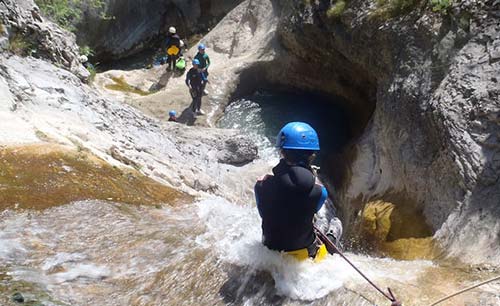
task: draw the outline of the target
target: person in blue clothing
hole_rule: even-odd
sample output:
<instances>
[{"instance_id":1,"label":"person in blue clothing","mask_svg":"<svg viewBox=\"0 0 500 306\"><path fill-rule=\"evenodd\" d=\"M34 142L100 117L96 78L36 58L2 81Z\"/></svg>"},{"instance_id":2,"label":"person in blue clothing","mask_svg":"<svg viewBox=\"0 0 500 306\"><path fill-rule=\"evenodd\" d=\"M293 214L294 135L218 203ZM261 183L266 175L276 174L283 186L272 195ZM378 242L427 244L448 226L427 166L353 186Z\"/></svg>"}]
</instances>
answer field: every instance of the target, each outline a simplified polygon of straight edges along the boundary
<instances>
[{"instance_id":1,"label":"person in blue clothing","mask_svg":"<svg viewBox=\"0 0 500 306\"><path fill-rule=\"evenodd\" d=\"M192 112L196 115L202 115L205 113L201 109L202 98L203 94L203 84L205 79L202 71L199 67L201 62L197 59L194 59L192 62L193 67L187 73L185 82L189 89L192 99Z\"/></svg>"},{"instance_id":2,"label":"person in blue clothing","mask_svg":"<svg viewBox=\"0 0 500 306\"><path fill-rule=\"evenodd\" d=\"M321 209L328 198L328 193L326 188L316 182L316 177L311 165L317 153L320 149L317 133L309 124L301 122L290 122L281 129L277 137L276 143L282 157L278 165L273 168L273 175L267 175L256 183L255 192L257 207L262 220L263 244L271 250L282 251L286 252L301 260L309 257L317 260L326 255L326 248L314 232L313 224L316 213ZM328 231L329 237L335 240L339 239L342 231L340 222L337 218L333 224L338 227ZM328 250L331 254L334 250Z\"/></svg>"},{"instance_id":3,"label":"person in blue clothing","mask_svg":"<svg viewBox=\"0 0 500 306\"><path fill-rule=\"evenodd\" d=\"M203 87L202 90L204 94L207 94L206 87L207 82L208 84L208 78L209 72L208 74L208 69L211 63L208 54L206 54L206 48L205 44L201 43L198 46L198 52L195 56L195 60L196 58L200 63L199 68L202 70L204 77Z\"/></svg>"}]
</instances>

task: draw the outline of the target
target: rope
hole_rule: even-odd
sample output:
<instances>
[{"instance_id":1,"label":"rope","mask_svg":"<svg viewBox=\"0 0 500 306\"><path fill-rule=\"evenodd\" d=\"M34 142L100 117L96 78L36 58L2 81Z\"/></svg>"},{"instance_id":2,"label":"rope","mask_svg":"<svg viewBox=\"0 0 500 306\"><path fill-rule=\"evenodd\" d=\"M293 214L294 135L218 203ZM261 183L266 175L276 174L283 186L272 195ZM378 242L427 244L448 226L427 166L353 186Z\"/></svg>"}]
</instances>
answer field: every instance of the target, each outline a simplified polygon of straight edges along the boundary
<instances>
[{"instance_id":1,"label":"rope","mask_svg":"<svg viewBox=\"0 0 500 306\"><path fill-rule=\"evenodd\" d=\"M382 290L376 285L363 273L337 248L333 242L314 225L313 226L314 228L317 233L322 241L326 244L332 248L358 272L366 281L370 284L380 293L386 298L393 303L394 303L398 302L396 298L394 296L390 288L388 288L388 293L387 293Z\"/></svg>"},{"instance_id":2,"label":"rope","mask_svg":"<svg viewBox=\"0 0 500 306\"><path fill-rule=\"evenodd\" d=\"M472 286L466 288L452 294L444 297L439 300L436 301L429 306L432 306L436 305L451 298L461 294L478 287L494 281L500 280L500 275L493 278L482 282Z\"/></svg>"}]
</instances>

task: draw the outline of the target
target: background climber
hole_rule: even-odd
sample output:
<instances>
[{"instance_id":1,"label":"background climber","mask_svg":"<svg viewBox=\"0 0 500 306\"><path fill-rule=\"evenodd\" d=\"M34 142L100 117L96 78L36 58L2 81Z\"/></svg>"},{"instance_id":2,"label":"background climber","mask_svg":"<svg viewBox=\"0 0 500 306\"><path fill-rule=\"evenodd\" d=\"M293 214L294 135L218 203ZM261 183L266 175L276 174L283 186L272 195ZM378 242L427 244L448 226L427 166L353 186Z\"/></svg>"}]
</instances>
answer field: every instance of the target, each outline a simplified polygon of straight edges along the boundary
<instances>
[{"instance_id":1,"label":"background climber","mask_svg":"<svg viewBox=\"0 0 500 306\"><path fill-rule=\"evenodd\" d=\"M176 112L175 110L171 110L170 112L169 110L169 117L168 121L171 122L177 122Z\"/></svg>"},{"instance_id":2,"label":"background climber","mask_svg":"<svg viewBox=\"0 0 500 306\"><path fill-rule=\"evenodd\" d=\"M203 84L205 79L201 69L200 67L199 69L200 63L199 59L194 59L192 62L193 67L189 70L186 76L186 84L189 88L192 99L192 112L197 115L202 115L205 113L201 109L202 98L203 92Z\"/></svg>"},{"instance_id":3,"label":"background climber","mask_svg":"<svg viewBox=\"0 0 500 306\"><path fill-rule=\"evenodd\" d=\"M175 67L177 60L182 54L182 48L184 47L184 43L176 32L176 27L169 27L169 34L167 35L166 42L167 64L168 64L167 69L173 71Z\"/></svg>"},{"instance_id":4,"label":"background climber","mask_svg":"<svg viewBox=\"0 0 500 306\"><path fill-rule=\"evenodd\" d=\"M203 94L209 94L206 90L206 85L208 82L208 78L209 72L208 74L208 69L210 65L210 59L208 55L205 51L206 47L203 43L200 43L198 47L198 52L195 56L195 60L196 59L200 62L199 67L202 71L204 78L202 89Z\"/></svg>"}]
</instances>

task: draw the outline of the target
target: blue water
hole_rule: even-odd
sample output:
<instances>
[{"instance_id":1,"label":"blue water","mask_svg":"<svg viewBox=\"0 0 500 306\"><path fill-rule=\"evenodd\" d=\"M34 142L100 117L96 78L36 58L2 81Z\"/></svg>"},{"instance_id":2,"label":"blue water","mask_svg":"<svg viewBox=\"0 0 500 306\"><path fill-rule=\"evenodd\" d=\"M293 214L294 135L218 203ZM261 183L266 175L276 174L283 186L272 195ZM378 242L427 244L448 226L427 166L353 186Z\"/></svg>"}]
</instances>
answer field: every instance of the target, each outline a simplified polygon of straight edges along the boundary
<instances>
[{"instance_id":1,"label":"blue water","mask_svg":"<svg viewBox=\"0 0 500 306\"><path fill-rule=\"evenodd\" d=\"M321 150L318 161L327 154L339 153L351 137L349 117L347 112L340 106L334 98L328 98L307 94L300 94L277 92L260 91L253 94L234 101L227 107L224 116L219 122L219 127L240 129L244 133L252 137L258 145L261 158L277 153L274 148L275 138L282 126L291 121L302 121L311 125L319 134Z\"/></svg>"}]
</instances>

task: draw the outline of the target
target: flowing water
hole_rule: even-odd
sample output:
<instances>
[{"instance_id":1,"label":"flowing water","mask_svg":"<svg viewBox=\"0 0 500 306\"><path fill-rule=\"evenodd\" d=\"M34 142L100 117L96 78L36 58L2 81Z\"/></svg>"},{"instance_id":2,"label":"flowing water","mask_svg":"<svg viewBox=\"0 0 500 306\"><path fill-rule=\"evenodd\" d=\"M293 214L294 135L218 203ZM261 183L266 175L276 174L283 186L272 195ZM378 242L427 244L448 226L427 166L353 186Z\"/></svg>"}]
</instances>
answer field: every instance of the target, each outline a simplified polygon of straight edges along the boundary
<instances>
[{"instance_id":1,"label":"flowing water","mask_svg":"<svg viewBox=\"0 0 500 306\"><path fill-rule=\"evenodd\" d=\"M263 305L390 305L378 293L373 291L339 256L330 256L318 265L308 261L299 263L281 254L270 251L261 245L260 219L252 201L240 206L218 197L206 197L193 203L174 206L141 206L98 200L79 201L39 211L27 210L6 210L0 213L0 305ZM451 262L422 260L403 261L348 252L345 254L377 283L384 287L390 286L406 305L427 305L433 300L476 281L485 279L495 274L494 268L459 265ZM276 161L276 152L272 147L272 138L283 122L291 120L307 120L310 110L306 100L299 97L285 108L280 102L272 105L265 102L284 100L290 96L261 93L235 102L229 108L220 126L243 129L259 143L262 158L272 162ZM500 305L499 284L491 284L442 305ZM15 293L21 293L25 303L14 302ZM340 133L333 141L342 142ZM296 112L302 105L305 112ZM317 129L322 132L320 121Z\"/></svg>"}]
</instances>

